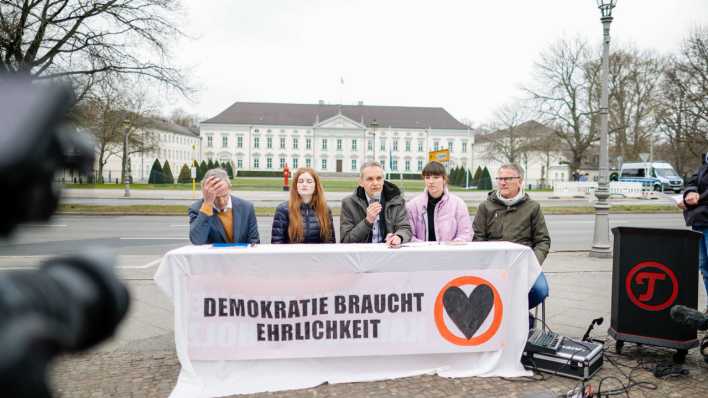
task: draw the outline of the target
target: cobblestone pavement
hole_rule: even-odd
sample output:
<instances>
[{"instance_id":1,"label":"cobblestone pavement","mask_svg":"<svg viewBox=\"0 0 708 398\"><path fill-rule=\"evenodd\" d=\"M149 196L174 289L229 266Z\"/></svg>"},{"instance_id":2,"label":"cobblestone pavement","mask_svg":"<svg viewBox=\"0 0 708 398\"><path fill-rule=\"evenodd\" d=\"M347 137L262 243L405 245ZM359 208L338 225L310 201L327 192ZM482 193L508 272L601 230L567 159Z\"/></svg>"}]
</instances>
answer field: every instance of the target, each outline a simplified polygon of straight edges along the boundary
<instances>
[{"instance_id":1,"label":"cobblestone pavement","mask_svg":"<svg viewBox=\"0 0 708 398\"><path fill-rule=\"evenodd\" d=\"M174 351L146 351L142 352L98 352L62 357L50 373L57 397L167 397L174 386L179 370L179 365ZM550 397L563 396L578 385L577 380L551 375L537 374L532 378L505 379L472 377L468 378L450 379L429 375L373 382L324 385L308 389L247 395L247 397L422 397ZM661 378L654 377L651 370L657 363L671 361L673 350L626 344L622 356L615 354L613 341L609 340L604 366L590 381L594 391L620 390L629 385L628 397L708 397L708 365L696 349L691 350L683 367L689 371L689 375Z\"/></svg>"}]
</instances>

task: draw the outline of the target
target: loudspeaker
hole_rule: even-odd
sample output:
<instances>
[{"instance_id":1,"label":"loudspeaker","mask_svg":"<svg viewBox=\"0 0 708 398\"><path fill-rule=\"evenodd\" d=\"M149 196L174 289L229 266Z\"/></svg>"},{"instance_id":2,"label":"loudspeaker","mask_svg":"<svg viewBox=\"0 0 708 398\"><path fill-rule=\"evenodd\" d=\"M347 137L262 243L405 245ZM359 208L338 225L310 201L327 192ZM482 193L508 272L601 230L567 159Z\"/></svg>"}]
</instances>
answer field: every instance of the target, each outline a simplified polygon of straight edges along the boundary
<instances>
[{"instance_id":1,"label":"loudspeaker","mask_svg":"<svg viewBox=\"0 0 708 398\"><path fill-rule=\"evenodd\" d=\"M623 227L613 228L614 240L611 313L611 324L608 332L617 342L617 351L621 352L623 341L679 349L679 357L685 357L686 350L698 345L696 329L674 322L669 315L671 307L678 304L696 308L698 292L698 245L701 234L688 230Z\"/></svg>"}]
</instances>

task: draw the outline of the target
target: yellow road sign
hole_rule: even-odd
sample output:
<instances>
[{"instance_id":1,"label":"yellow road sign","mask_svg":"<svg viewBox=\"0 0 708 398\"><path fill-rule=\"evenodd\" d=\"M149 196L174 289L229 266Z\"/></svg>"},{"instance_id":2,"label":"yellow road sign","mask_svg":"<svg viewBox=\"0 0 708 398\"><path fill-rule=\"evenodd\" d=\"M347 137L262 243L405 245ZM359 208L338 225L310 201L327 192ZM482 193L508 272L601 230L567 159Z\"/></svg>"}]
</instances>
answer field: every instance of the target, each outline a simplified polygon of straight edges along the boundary
<instances>
[{"instance_id":1,"label":"yellow road sign","mask_svg":"<svg viewBox=\"0 0 708 398\"><path fill-rule=\"evenodd\" d=\"M443 150L433 151L429 152L429 161L436 161L441 163L446 162L450 160L449 151L448 149L441 149Z\"/></svg>"}]
</instances>

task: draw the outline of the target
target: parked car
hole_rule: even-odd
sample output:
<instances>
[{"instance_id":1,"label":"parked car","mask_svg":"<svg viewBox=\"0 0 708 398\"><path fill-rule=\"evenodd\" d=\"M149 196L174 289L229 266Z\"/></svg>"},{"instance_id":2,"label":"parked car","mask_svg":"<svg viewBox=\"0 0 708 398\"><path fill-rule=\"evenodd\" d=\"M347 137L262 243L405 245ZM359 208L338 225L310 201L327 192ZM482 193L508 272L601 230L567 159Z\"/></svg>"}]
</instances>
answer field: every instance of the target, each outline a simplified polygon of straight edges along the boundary
<instances>
[{"instance_id":1,"label":"parked car","mask_svg":"<svg viewBox=\"0 0 708 398\"><path fill-rule=\"evenodd\" d=\"M652 190L662 192L666 190L671 190L678 194L682 190L684 181L668 162L656 161L654 162L629 162L622 165L619 177L619 182L640 182L646 187Z\"/></svg>"}]
</instances>

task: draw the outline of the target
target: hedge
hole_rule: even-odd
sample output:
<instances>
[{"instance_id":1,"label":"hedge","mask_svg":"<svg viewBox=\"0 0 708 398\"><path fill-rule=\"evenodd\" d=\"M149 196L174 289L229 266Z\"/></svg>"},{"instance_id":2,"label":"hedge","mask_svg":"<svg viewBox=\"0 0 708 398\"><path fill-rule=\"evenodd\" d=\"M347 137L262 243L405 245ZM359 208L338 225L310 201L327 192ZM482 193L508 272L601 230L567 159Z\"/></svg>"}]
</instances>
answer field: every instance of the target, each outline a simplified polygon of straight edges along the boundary
<instances>
[{"instance_id":1,"label":"hedge","mask_svg":"<svg viewBox=\"0 0 708 398\"><path fill-rule=\"evenodd\" d=\"M283 177L282 171L267 171L247 170L237 170L237 177Z\"/></svg>"}]
</instances>

